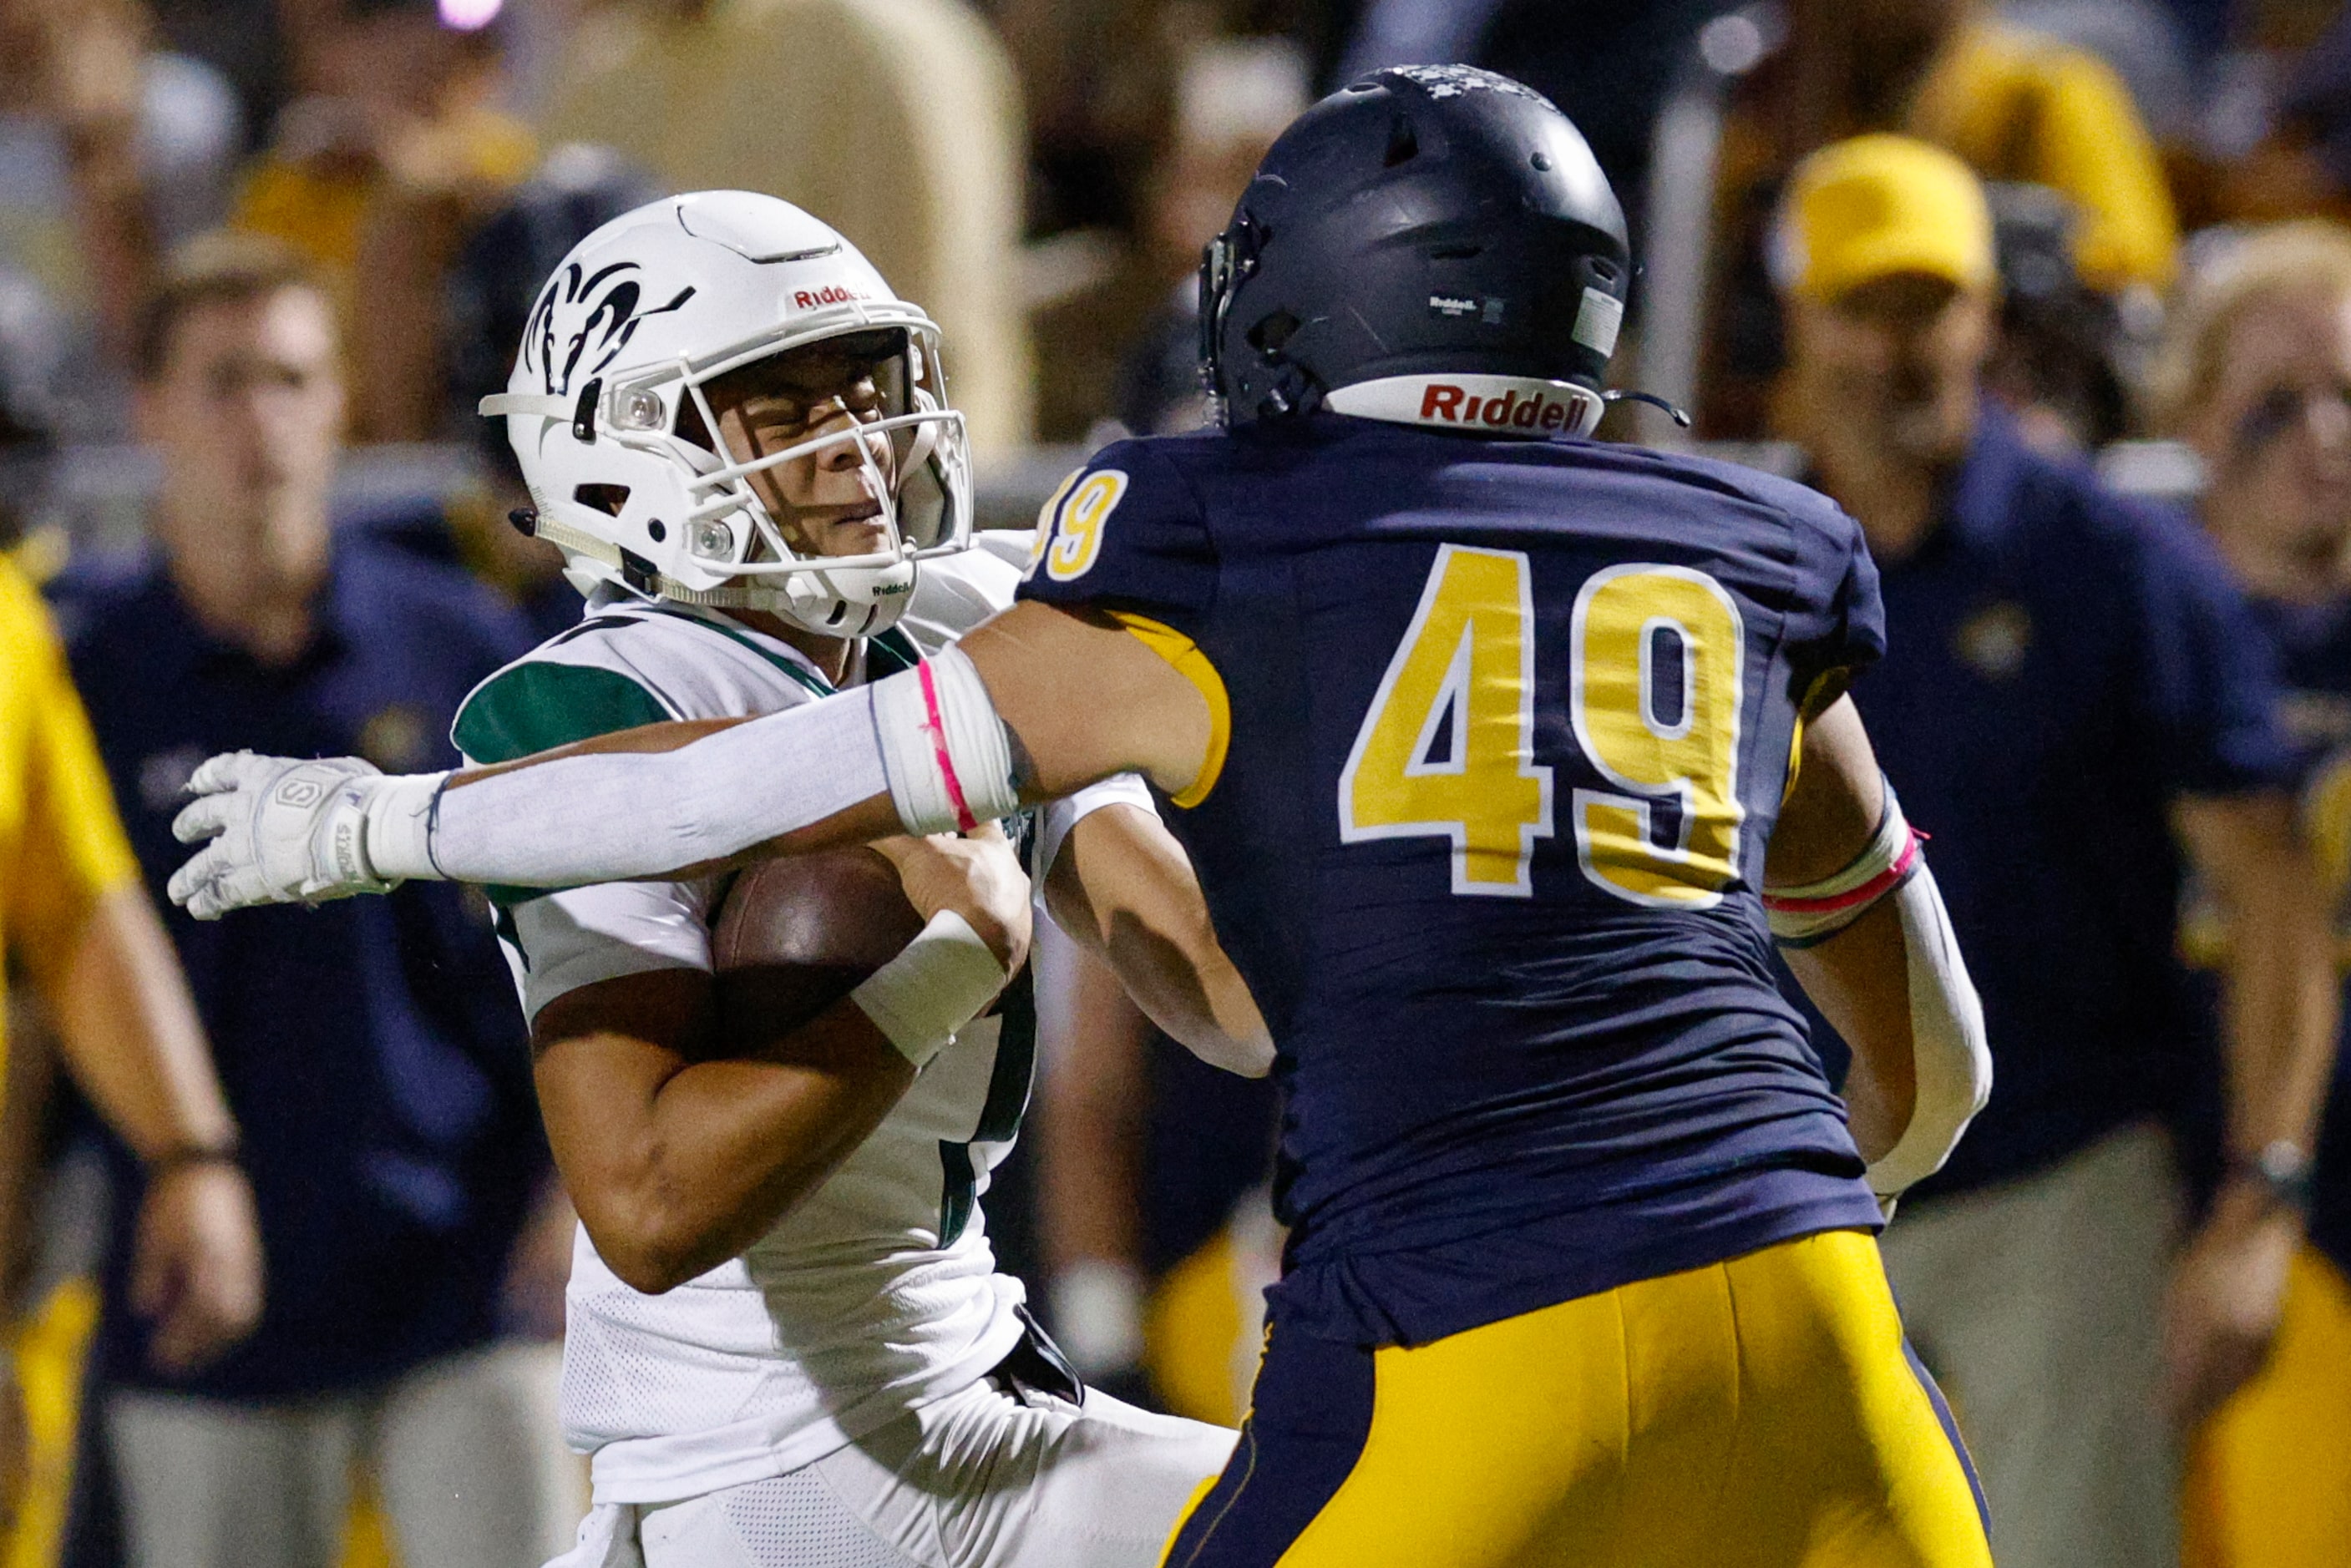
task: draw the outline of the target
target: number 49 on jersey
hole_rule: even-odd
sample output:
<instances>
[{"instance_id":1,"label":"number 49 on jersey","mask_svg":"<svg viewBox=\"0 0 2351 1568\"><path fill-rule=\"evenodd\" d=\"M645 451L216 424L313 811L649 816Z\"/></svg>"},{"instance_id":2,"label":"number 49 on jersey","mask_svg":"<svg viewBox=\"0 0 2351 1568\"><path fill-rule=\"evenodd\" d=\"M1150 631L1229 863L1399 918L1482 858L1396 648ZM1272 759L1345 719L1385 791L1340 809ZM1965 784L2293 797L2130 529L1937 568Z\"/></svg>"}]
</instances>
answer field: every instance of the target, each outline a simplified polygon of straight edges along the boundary
<instances>
[{"instance_id":1,"label":"number 49 on jersey","mask_svg":"<svg viewBox=\"0 0 2351 1568\"><path fill-rule=\"evenodd\" d=\"M1609 894L1651 908L1708 908L1735 879L1740 826L1737 770L1744 670L1743 626L1735 601L1708 575L1669 564L1628 564L1596 572L1582 587L1573 612L1567 694L1576 741L1608 789L1574 789L1570 809L1582 874ZM1534 842L1555 833L1552 769L1532 760L1537 659L1530 560L1524 553L1447 545L1439 547L1416 612L1358 732L1337 790L1343 841L1441 836L1452 841L1452 888L1457 894L1529 897ZM1671 805L1671 822L1660 824L1658 807Z\"/></svg>"}]
</instances>

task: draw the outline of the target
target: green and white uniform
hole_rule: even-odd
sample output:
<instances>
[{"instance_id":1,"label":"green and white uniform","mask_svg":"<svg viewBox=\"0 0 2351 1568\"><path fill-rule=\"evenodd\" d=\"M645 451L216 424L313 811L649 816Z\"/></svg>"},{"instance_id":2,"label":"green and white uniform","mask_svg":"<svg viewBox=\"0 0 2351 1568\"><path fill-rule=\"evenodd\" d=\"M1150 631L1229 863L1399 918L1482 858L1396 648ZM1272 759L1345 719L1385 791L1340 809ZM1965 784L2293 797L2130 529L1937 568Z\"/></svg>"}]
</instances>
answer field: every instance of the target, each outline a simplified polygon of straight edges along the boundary
<instances>
[{"instance_id":1,"label":"green and white uniform","mask_svg":"<svg viewBox=\"0 0 2351 1568\"><path fill-rule=\"evenodd\" d=\"M998 1272L976 1199L1010 1146L1030 1089L1034 1033L979 1019L936 1055L890 1115L828 1180L744 1254L658 1297L622 1283L580 1230L569 1292L562 1414L567 1439L590 1454L599 1506L676 1504L799 1472L922 1409L974 1407L955 1423L967 1449L972 1430L990 1431L986 1377L1023 1338L1021 1283ZM590 600L586 619L482 683L461 709L453 735L470 763L492 763L648 722L767 714L829 696L833 688L799 651L717 613L631 597L607 587ZM659 969L712 969L710 929L728 884L718 875L684 882L610 884L562 891L491 889L526 1012L590 982ZM904 668L1010 602L1030 536L990 534L968 553L927 563L901 625L852 653L850 684ZM1166 1491L1165 1520L1083 1521L1076 1535L1132 1531L1156 1544L1193 1482L1219 1466L1230 1435L1181 1422L1128 1429L1113 1422L1143 1452L1123 1479L1144 1481L1147 1501L1118 1484L1058 1490L1152 1509ZM965 1503L992 1514L1026 1506L998 1479ZM996 1529L1007 1552L987 1561L1018 1563L1024 1531ZM1060 1417L1088 1426L1099 1397ZM863 1512L884 1517L893 1505L878 1493ZM1145 799L1131 783L1103 798Z\"/></svg>"}]
</instances>

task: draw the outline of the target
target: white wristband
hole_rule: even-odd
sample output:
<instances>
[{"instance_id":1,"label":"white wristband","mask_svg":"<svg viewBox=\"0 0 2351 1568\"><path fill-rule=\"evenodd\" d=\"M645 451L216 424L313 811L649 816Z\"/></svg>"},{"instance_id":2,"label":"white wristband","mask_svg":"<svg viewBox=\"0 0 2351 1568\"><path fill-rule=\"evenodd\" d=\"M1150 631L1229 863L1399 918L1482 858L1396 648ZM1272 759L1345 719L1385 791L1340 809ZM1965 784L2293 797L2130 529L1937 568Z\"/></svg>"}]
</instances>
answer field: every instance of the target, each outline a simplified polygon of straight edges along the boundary
<instances>
[{"instance_id":1,"label":"white wristband","mask_svg":"<svg viewBox=\"0 0 2351 1568\"><path fill-rule=\"evenodd\" d=\"M851 992L851 998L917 1070L992 1001L1008 978L1001 961L960 914L943 910L895 957Z\"/></svg>"},{"instance_id":2,"label":"white wristband","mask_svg":"<svg viewBox=\"0 0 2351 1568\"><path fill-rule=\"evenodd\" d=\"M363 849L368 869L387 885L410 878L439 878L441 875L431 857L430 830L433 809L449 774L388 776L375 783L364 811Z\"/></svg>"}]
</instances>

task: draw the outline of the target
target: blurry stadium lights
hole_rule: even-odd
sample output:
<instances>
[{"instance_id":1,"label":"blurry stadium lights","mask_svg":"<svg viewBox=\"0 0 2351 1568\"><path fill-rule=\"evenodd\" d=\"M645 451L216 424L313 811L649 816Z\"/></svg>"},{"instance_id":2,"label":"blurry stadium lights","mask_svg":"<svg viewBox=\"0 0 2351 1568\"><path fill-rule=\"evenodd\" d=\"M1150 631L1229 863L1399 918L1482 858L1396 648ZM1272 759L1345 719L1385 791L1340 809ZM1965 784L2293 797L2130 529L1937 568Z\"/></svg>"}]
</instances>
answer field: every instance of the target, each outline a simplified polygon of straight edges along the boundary
<instances>
[{"instance_id":1,"label":"blurry stadium lights","mask_svg":"<svg viewBox=\"0 0 2351 1568\"><path fill-rule=\"evenodd\" d=\"M1702 28L1698 36L1698 52L1707 67L1719 77L1741 77L1761 62L1772 46L1758 18L1743 11L1716 18Z\"/></svg>"},{"instance_id":2,"label":"blurry stadium lights","mask_svg":"<svg viewBox=\"0 0 2351 1568\"><path fill-rule=\"evenodd\" d=\"M496 19L503 7L504 0L437 0L437 15L442 25L453 30L467 32L478 30Z\"/></svg>"}]
</instances>

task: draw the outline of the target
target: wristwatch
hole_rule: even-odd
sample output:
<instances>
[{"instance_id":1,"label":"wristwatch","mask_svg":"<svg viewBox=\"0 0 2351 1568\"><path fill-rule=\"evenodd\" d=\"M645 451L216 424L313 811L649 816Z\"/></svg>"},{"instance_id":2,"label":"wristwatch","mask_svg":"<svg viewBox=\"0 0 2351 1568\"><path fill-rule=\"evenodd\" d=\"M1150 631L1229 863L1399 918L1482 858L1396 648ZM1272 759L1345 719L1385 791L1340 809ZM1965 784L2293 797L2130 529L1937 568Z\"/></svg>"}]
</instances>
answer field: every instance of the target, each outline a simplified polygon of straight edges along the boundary
<instances>
[{"instance_id":1,"label":"wristwatch","mask_svg":"<svg viewBox=\"0 0 2351 1568\"><path fill-rule=\"evenodd\" d=\"M2272 1202L2300 1216L2307 1216L2313 1198L2313 1160L2309 1152L2290 1139L2280 1138L2266 1144L2256 1154L2232 1156L2229 1163L2231 1174L2257 1185Z\"/></svg>"}]
</instances>

